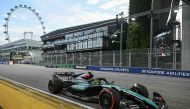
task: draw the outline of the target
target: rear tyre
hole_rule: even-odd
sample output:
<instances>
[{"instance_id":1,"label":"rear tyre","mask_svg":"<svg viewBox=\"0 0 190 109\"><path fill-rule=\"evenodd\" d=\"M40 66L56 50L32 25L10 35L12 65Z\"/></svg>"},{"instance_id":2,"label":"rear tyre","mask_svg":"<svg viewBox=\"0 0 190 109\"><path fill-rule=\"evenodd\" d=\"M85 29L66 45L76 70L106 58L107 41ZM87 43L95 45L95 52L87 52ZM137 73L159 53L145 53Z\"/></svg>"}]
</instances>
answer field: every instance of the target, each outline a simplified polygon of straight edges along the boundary
<instances>
[{"instance_id":1,"label":"rear tyre","mask_svg":"<svg viewBox=\"0 0 190 109\"><path fill-rule=\"evenodd\" d=\"M102 109L119 109L120 105L120 96L119 92L115 91L117 90L111 89L104 89L100 92L99 99L99 104L101 105Z\"/></svg>"},{"instance_id":2,"label":"rear tyre","mask_svg":"<svg viewBox=\"0 0 190 109\"><path fill-rule=\"evenodd\" d=\"M149 94L147 89L144 85L137 83L136 83L129 89L147 98L149 97Z\"/></svg>"},{"instance_id":3,"label":"rear tyre","mask_svg":"<svg viewBox=\"0 0 190 109\"><path fill-rule=\"evenodd\" d=\"M49 79L48 88L50 92L50 93L55 94L60 93L60 91L61 91L63 87L63 83L61 79L57 78L52 78L50 81Z\"/></svg>"}]
</instances>

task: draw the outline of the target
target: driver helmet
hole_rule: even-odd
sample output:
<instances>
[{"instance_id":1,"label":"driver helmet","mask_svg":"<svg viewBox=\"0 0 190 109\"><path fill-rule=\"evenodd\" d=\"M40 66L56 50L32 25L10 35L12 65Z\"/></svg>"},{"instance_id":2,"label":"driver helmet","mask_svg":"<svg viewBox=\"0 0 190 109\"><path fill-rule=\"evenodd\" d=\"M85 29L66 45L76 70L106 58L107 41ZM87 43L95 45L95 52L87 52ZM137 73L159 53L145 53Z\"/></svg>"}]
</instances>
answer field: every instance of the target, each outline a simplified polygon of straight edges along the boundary
<instances>
[{"instance_id":1,"label":"driver helmet","mask_svg":"<svg viewBox=\"0 0 190 109\"><path fill-rule=\"evenodd\" d=\"M92 72L89 71L87 74L83 74L81 77L86 80L93 78L93 76Z\"/></svg>"}]
</instances>

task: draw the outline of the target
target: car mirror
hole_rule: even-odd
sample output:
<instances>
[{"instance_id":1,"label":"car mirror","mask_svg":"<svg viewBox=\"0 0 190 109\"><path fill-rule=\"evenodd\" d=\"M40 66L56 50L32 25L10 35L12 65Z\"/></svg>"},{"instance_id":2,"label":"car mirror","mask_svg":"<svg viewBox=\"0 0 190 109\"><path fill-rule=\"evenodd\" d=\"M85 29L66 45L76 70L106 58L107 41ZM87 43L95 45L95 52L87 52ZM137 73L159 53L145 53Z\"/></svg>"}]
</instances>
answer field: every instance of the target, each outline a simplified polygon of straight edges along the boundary
<instances>
[{"instance_id":1,"label":"car mirror","mask_svg":"<svg viewBox=\"0 0 190 109\"><path fill-rule=\"evenodd\" d=\"M111 83L109 84L114 84L115 82L116 81L111 81Z\"/></svg>"}]
</instances>

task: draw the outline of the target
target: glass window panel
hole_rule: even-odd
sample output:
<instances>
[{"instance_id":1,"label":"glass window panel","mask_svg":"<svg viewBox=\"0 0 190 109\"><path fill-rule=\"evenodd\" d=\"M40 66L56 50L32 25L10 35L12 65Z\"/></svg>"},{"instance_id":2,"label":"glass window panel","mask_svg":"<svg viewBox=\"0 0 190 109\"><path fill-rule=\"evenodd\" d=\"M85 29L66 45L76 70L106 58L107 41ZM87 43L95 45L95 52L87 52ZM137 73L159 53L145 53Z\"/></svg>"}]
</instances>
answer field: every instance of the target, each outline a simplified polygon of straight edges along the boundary
<instances>
[{"instance_id":1,"label":"glass window panel","mask_svg":"<svg viewBox=\"0 0 190 109\"><path fill-rule=\"evenodd\" d=\"M69 51L69 43L67 46L67 50Z\"/></svg>"},{"instance_id":2,"label":"glass window panel","mask_svg":"<svg viewBox=\"0 0 190 109\"><path fill-rule=\"evenodd\" d=\"M83 42L83 49L86 49L87 47L87 41Z\"/></svg>"},{"instance_id":3,"label":"glass window panel","mask_svg":"<svg viewBox=\"0 0 190 109\"><path fill-rule=\"evenodd\" d=\"M92 48L92 40L89 40L88 43L88 48Z\"/></svg>"},{"instance_id":4,"label":"glass window panel","mask_svg":"<svg viewBox=\"0 0 190 109\"><path fill-rule=\"evenodd\" d=\"M97 47L96 46L96 40L93 40L93 48Z\"/></svg>"}]
</instances>

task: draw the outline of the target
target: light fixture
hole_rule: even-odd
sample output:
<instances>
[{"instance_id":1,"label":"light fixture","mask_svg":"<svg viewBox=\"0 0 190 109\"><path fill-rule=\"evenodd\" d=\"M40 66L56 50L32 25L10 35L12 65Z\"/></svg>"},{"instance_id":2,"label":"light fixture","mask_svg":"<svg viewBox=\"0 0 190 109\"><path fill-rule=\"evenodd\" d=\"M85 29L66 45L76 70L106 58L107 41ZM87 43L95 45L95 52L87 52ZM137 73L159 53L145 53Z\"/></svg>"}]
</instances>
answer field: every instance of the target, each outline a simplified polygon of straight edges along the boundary
<instances>
[{"instance_id":1,"label":"light fixture","mask_svg":"<svg viewBox=\"0 0 190 109\"><path fill-rule=\"evenodd\" d=\"M131 18L132 21L136 21L136 18Z\"/></svg>"},{"instance_id":2,"label":"light fixture","mask_svg":"<svg viewBox=\"0 0 190 109\"><path fill-rule=\"evenodd\" d=\"M178 13L179 12L176 8L176 10L174 10L174 13Z\"/></svg>"}]
</instances>

